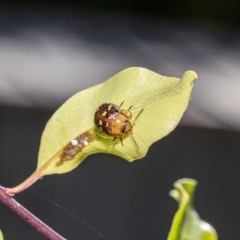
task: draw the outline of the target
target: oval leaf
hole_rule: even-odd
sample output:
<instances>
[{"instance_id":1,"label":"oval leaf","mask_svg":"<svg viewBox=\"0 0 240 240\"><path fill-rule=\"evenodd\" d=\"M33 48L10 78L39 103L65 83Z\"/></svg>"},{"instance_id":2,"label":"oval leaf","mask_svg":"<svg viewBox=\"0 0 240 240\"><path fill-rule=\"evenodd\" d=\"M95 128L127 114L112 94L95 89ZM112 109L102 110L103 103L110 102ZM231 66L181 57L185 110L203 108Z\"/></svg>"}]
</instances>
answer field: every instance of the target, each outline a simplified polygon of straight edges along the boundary
<instances>
[{"instance_id":1,"label":"oval leaf","mask_svg":"<svg viewBox=\"0 0 240 240\"><path fill-rule=\"evenodd\" d=\"M193 209L192 204L195 190L197 183L194 179L182 179L177 181L174 185L175 189L170 192L170 195L174 198L179 202L179 208L176 214L175 214L171 229L167 240L217 240L217 234L215 230L211 225L200 219L200 218L196 211Z\"/></svg>"},{"instance_id":2,"label":"oval leaf","mask_svg":"<svg viewBox=\"0 0 240 240\"><path fill-rule=\"evenodd\" d=\"M141 158L145 156L151 144L165 136L173 130L179 122L188 104L194 81L197 77L196 73L192 71L185 72L181 79L177 78L161 76L147 69L134 67L123 70L108 80L100 84L86 90L78 93L65 102L54 114L48 122L42 136L40 149L39 153L38 168L49 162L47 167L44 170L43 175L70 171L85 159L88 155L99 152L110 153L121 157L129 161ZM133 135L139 146L139 151L128 136L123 140L124 147L119 140L113 141L113 137L99 131L94 125L94 113L99 106L104 103L113 103L119 105L124 100L123 108L127 109L133 104L131 111L134 118L142 108L144 111L139 117L133 129ZM72 140L86 131L90 131L94 136L95 140L86 147L72 160L56 167L56 162L60 160L57 153Z\"/></svg>"},{"instance_id":3,"label":"oval leaf","mask_svg":"<svg viewBox=\"0 0 240 240\"><path fill-rule=\"evenodd\" d=\"M165 136L173 130L179 122L188 104L194 81L197 77L196 73L192 71L185 72L181 79L172 77L168 77L162 76L147 69L136 67L123 70L108 80L100 84L78 93L69 99L56 111L48 122L42 135L39 153L37 170L26 181L14 188L6 190L8 194L12 195L26 188L43 175L58 173L62 173L70 171L83 161L88 155L101 152L117 155L129 161L141 158L145 156L151 144ZM123 147L119 138L113 141L113 137L102 132L94 125L94 114L98 107L104 103L109 103L120 105L124 100L124 103L121 108L127 110L132 106L130 111L127 112L129 117L132 113L131 123L142 110L142 112L133 126L133 135L138 147L138 149L130 133L123 136Z\"/></svg>"}]
</instances>

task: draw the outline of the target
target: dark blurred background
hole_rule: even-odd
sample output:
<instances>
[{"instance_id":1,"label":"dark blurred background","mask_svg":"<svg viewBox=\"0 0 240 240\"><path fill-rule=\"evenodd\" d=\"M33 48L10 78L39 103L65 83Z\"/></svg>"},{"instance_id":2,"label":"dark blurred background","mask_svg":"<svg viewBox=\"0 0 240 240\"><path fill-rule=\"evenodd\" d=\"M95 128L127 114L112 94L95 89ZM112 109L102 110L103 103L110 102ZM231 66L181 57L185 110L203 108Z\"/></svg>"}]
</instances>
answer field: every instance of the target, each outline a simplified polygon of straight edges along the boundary
<instances>
[{"instance_id":1,"label":"dark blurred background","mask_svg":"<svg viewBox=\"0 0 240 240\"><path fill-rule=\"evenodd\" d=\"M55 110L67 99L75 93L105 80L124 68L135 66L145 67L164 75L181 77L185 70L195 70L200 78L195 85L189 106L179 126L168 136L153 145L145 158L131 163L111 155L100 154L91 156L72 172L66 174L47 176L30 188L15 197L18 201L38 217L68 239L107 240L153 240L166 239L177 205L168 194L176 180L186 177L195 179L199 182L195 199L195 206L201 217L215 227L221 239L239 239L240 211L239 201L240 137L240 2L235 0L223 1L141 1L77 1L1 1L0 16L0 184L9 187L15 186L26 178L35 170L41 134L47 121ZM6 240L31 239L46 239L0 203L0 225Z\"/></svg>"}]
</instances>

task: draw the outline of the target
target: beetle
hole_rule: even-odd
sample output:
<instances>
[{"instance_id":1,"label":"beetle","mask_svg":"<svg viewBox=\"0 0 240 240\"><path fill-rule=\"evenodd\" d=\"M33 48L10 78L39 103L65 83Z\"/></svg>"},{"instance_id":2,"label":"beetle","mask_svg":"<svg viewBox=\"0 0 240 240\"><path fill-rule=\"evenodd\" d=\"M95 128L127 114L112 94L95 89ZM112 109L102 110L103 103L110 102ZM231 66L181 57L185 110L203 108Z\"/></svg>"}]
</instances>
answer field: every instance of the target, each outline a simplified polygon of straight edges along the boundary
<instances>
[{"instance_id":1,"label":"beetle","mask_svg":"<svg viewBox=\"0 0 240 240\"><path fill-rule=\"evenodd\" d=\"M114 137L113 140L114 142L116 138L120 138L121 143L123 146L122 137L125 134L129 134L134 143L135 147L139 150L139 148L136 141L135 140L132 135L132 130L138 117L139 117L143 110L142 108L139 113L137 115L132 123L130 121L132 117L132 112L130 111L133 106L130 106L127 110L121 109L121 105L122 106L124 102L122 102L119 106L115 104L111 103L104 103L98 107L98 108L95 112L94 121L96 126L102 131L109 135Z\"/></svg>"}]
</instances>

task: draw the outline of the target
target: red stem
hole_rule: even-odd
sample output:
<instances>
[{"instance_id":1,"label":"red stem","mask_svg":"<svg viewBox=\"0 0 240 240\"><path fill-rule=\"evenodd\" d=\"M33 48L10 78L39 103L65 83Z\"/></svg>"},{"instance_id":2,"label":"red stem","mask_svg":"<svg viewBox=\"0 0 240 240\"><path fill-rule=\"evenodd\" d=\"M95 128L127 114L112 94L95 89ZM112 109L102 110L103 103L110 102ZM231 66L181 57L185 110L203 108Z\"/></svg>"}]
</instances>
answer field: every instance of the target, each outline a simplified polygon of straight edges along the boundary
<instances>
[{"instance_id":1,"label":"red stem","mask_svg":"<svg viewBox=\"0 0 240 240\"><path fill-rule=\"evenodd\" d=\"M36 170L33 174L20 184L13 188L7 188L5 189L6 193L10 196L14 196L15 194L20 192L24 190L30 186L39 179L42 175L41 176L41 171Z\"/></svg>"},{"instance_id":2,"label":"red stem","mask_svg":"<svg viewBox=\"0 0 240 240\"><path fill-rule=\"evenodd\" d=\"M15 200L6 193L6 189L0 186L0 201L10 208L24 220L30 224L30 225L36 229L41 233L47 237L48 239L55 240L67 240L61 236L48 226L35 216L22 206Z\"/></svg>"}]
</instances>

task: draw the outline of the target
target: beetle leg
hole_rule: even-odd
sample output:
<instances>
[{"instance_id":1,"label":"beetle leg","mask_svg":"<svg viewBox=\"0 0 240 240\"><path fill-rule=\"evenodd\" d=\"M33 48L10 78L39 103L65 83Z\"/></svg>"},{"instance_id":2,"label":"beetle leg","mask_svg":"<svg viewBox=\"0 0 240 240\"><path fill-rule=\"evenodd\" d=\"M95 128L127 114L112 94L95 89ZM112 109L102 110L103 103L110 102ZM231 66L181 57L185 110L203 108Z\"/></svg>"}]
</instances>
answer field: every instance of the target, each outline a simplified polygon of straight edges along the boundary
<instances>
[{"instance_id":1,"label":"beetle leg","mask_svg":"<svg viewBox=\"0 0 240 240\"><path fill-rule=\"evenodd\" d=\"M123 109L122 108L121 112L128 116L128 117L130 120L132 116L132 112L129 110L134 106L131 105L127 110Z\"/></svg>"},{"instance_id":2,"label":"beetle leg","mask_svg":"<svg viewBox=\"0 0 240 240\"><path fill-rule=\"evenodd\" d=\"M120 138L121 144L123 147L123 142L121 137Z\"/></svg>"},{"instance_id":3,"label":"beetle leg","mask_svg":"<svg viewBox=\"0 0 240 240\"><path fill-rule=\"evenodd\" d=\"M133 106L132 104L128 109L128 110L125 110L126 114L129 114L128 118L129 117L130 120L132 116L132 112L130 110Z\"/></svg>"},{"instance_id":4,"label":"beetle leg","mask_svg":"<svg viewBox=\"0 0 240 240\"><path fill-rule=\"evenodd\" d=\"M128 111L130 113L129 118L130 120L132 117L132 112Z\"/></svg>"},{"instance_id":5,"label":"beetle leg","mask_svg":"<svg viewBox=\"0 0 240 240\"><path fill-rule=\"evenodd\" d=\"M120 139L121 145L124 146L123 143L122 139L123 138L119 137ZM113 139L113 143L115 141L117 137L114 137Z\"/></svg>"},{"instance_id":6,"label":"beetle leg","mask_svg":"<svg viewBox=\"0 0 240 240\"><path fill-rule=\"evenodd\" d=\"M130 112L130 110L133 106L132 104L128 109L127 111Z\"/></svg>"}]
</instances>

